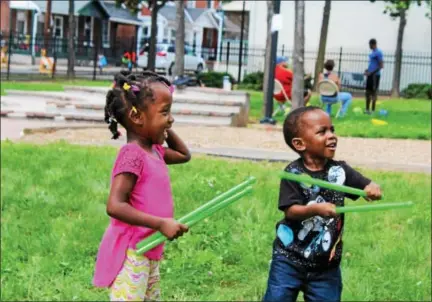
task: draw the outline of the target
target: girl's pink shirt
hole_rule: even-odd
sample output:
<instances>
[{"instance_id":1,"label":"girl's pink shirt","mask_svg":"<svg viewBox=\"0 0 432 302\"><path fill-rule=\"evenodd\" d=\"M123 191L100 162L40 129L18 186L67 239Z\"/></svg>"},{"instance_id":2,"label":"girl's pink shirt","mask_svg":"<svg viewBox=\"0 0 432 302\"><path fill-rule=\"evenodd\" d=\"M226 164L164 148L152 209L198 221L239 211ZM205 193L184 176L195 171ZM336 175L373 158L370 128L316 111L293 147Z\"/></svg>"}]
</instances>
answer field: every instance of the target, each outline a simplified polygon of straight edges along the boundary
<instances>
[{"instance_id":1,"label":"girl's pink shirt","mask_svg":"<svg viewBox=\"0 0 432 302\"><path fill-rule=\"evenodd\" d=\"M173 218L173 201L169 175L167 166L163 159L165 149L160 145L154 145L153 149L157 155L153 155L146 152L138 145L134 143L129 143L121 148L114 165L111 181L112 182L115 176L122 173L131 173L137 176L137 181L132 191L130 198L130 202L133 207L148 214L160 217L169 218ZM136 249L136 244L145 238L151 235L155 230L144 227L130 225L111 217L109 226L106 230L99 247L95 268L93 284L98 287L109 287L115 279L122 267L126 256L126 252L128 248ZM152 260L160 260L162 257L164 245L162 244L143 254L148 258Z\"/></svg>"}]
</instances>

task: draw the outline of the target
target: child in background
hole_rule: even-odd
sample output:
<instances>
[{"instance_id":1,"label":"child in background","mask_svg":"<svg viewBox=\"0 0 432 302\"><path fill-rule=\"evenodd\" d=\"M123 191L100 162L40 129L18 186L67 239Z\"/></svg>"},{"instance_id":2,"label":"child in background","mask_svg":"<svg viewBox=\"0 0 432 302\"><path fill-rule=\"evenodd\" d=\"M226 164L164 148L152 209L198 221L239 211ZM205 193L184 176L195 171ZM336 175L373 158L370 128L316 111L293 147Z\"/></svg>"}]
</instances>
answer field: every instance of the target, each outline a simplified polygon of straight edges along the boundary
<instances>
[{"instance_id":1,"label":"child in background","mask_svg":"<svg viewBox=\"0 0 432 302\"><path fill-rule=\"evenodd\" d=\"M284 219L276 225L277 235L273 245L273 256L269 276L267 290L264 297L264 301L296 301L299 291L303 291L305 301L341 301L342 281L340 267L342 255L342 237L344 222L344 214L338 215L335 210L336 206L343 206L345 197L355 200L358 196L343 193L314 186L310 187L288 180L282 180L280 185L279 204L279 209L284 212ZM367 194L367 200L376 200L381 198L381 192L380 187L342 161L333 160L337 145L337 139L329 116L318 107L311 106L298 108L289 113L283 127L284 138L288 146L299 154L300 158L287 165L285 171L299 174L303 173L315 178L364 190Z\"/></svg>"},{"instance_id":2,"label":"child in background","mask_svg":"<svg viewBox=\"0 0 432 302\"><path fill-rule=\"evenodd\" d=\"M100 245L97 258L93 283L98 287L109 287L111 301L127 301L160 300L160 289L159 262L162 257L164 246L160 245L142 255L135 252L136 244L156 231L160 232L171 240L176 238L188 231L188 227L173 220L173 201L167 164L178 164L188 162L191 156L187 147L171 128L174 120L171 114L172 94L170 81L148 71L140 75L129 75L124 72L116 76L114 87L106 94L105 119L113 135L112 139L117 139L120 134L117 128L119 123L126 129L127 143L120 149L112 171L111 187L107 205L107 212L111 219ZM161 145L166 141L168 148Z\"/></svg>"}]
</instances>

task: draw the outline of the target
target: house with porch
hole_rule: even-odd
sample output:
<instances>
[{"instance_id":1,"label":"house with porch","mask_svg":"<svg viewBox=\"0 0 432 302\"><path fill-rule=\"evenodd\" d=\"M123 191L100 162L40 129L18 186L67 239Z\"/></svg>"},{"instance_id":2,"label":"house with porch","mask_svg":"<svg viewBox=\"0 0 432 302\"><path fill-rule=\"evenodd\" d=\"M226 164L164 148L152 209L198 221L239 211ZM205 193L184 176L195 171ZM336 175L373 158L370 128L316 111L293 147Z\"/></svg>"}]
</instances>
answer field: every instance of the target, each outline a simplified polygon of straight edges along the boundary
<instances>
[{"instance_id":1,"label":"house with porch","mask_svg":"<svg viewBox=\"0 0 432 302\"><path fill-rule=\"evenodd\" d=\"M228 19L222 17L221 5L221 1L195 0L197 1L187 0L185 7L185 44L192 47L196 55L201 56L206 59L215 59L223 39L223 32L239 33L241 28ZM165 4L159 11L157 21L158 26L157 43L168 43L175 44L176 27L175 23L176 15L176 7L174 2L170 1ZM144 40L150 39L151 19L151 12L144 4L138 17L142 21L142 25L138 32L138 40L142 46Z\"/></svg>"},{"instance_id":2,"label":"house with porch","mask_svg":"<svg viewBox=\"0 0 432 302\"><path fill-rule=\"evenodd\" d=\"M137 30L141 23L137 16L126 9L115 5L115 1L91 0L87 1L75 1L75 45L77 58L92 56L96 47L99 53L104 53L108 59L112 58L119 59L125 50L135 50ZM12 31L13 43L16 52L26 53L30 52L34 55L38 55L44 44L44 31L46 7L46 0L34 1L9 1L9 25L2 26L3 37ZM69 1L51 1L51 39L48 51L51 55L55 50L57 57L67 57L67 41L69 26ZM3 1L2 1L2 19L3 15Z\"/></svg>"}]
</instances>

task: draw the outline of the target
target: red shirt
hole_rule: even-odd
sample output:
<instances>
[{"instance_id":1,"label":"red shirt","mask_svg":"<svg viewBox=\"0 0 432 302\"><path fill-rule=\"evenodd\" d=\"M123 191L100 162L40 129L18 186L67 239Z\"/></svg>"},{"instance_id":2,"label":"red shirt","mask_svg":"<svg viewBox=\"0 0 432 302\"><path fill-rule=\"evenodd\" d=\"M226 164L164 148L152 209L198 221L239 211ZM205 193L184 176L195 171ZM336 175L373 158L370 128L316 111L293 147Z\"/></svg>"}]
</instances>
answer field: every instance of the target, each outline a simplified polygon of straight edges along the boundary
<instances>
[{"instance_id":1,"label":"red shirt","mask_svg":"<svg viewBox=\"0 0 432 302\"><path fill-rule=\"evenodd\" d=\"M288 98L291 99L291 94L293 78L293 74L292 71L280 65L276 65L275 72L275 79L277 79L282 85L286 94L287 94ZM286 101L284 96L282 92L278 93L280 94L276 94L275 93L274 98L279 101Z\"/></svg>"}]
</instances>

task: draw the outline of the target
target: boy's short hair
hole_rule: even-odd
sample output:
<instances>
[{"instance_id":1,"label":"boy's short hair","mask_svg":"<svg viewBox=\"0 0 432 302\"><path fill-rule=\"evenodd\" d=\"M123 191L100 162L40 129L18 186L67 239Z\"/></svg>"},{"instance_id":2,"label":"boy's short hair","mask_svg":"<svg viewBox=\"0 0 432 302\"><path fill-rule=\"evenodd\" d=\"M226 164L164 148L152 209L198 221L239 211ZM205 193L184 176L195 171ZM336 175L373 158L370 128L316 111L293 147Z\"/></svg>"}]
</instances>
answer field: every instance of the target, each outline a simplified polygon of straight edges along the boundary
<instances>
[{"instance_id":1,"label":"boy's short hair","mask_svg":"<svg viewBox=\"0 0 432 302\"><path fill-rule=\"evenodd\" d=\"M369 44L372 45L376 45L377 43L376 39L373 38L369 40Z\"/></svg>"},{"instance_id":2,"label":"boy's short hair","mask_svg":"<svg viewBox=\"0 0 432 302\"><path fill-rule=\"evenodd\" d=\"M295 148L292 143L292 139L299 136L302 130L301 123L301 119L304 114L311 111L318 110L323 110L319 107L313 106L309 106L305 107L302 107L295 109L288 114L284 122L283 129L283 133L286 144L293 150L298 153L298 152Z\"/></svg>"},{"instance_id":3,"label":"boy's short hair","mask_svg":"<svg viewBox=\"0 0 432 302\"><path fill-rule=\"evenodd\" d=\"M327 60L324 64L324 68L329 71L332 71L334 68L335 64L334 60Z\"/></svg>"}]
</instances>

